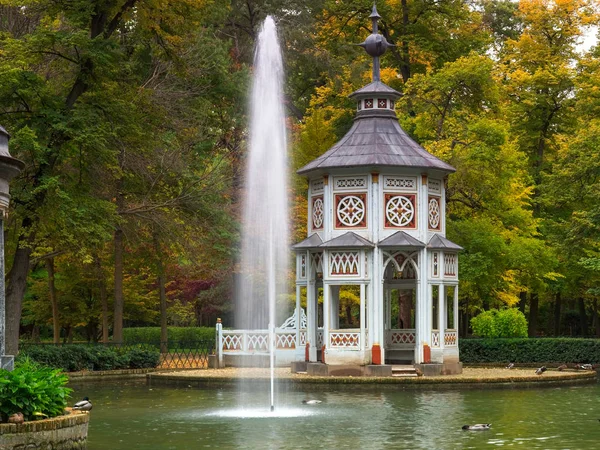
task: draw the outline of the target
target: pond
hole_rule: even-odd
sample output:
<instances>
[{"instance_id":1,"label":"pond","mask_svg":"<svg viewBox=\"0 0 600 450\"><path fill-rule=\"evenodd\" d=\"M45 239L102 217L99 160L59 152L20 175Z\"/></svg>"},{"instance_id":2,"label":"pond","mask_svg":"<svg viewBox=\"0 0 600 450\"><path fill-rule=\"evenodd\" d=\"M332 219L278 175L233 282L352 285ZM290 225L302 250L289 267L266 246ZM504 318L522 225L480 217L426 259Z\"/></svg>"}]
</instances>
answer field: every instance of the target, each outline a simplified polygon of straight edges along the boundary
<instances>
[{"instance_id":1,"label":"pond","mask_svg":"<svg viewBox=\"0 0 600 450\"><path fill-rule=\"evenodd\" d=\"M600 439L600 384L553 388L519 389L405 390L391 388L377 389L354 386L336 387L308 386L278 395L279 403L273 416L268 411L268 397L259 389L250 389L241 394L234 388L184 388L150 387L137 382L84 383L71 385L74 399L89 396L94 405L91 415L88 442L88 450L119 449L254 449L456 449L506 447L557 449L583 449L598 448ZM489 431L462 431L462 424L493 423ZM317 399L323 402L316 405L302 405L303 399ZM237 407L241 395L243 404L254 406L243 411Z\"/></svg>"}]
</instances>

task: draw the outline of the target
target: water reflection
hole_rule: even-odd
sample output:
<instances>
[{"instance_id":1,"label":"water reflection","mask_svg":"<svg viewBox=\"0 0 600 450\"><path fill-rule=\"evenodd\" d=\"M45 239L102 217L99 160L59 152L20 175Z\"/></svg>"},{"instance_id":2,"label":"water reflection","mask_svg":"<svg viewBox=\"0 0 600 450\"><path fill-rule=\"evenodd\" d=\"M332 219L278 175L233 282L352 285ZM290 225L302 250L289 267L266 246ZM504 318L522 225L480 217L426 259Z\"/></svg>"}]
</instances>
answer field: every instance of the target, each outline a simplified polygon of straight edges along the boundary
<instances>
[{"instance_id":1,"label":"water reflection","mask_svg":"<svg viewBox=\"0 0 600 450\"><path fill-rule=\"evenodd\" d=\"M73 399L88 395L94 403L90 425L89 450L118 449L188 449L209 448L232 449L242 448L273 449L454 449L504 447L551 449L597 449L600 438L600 388L596 385L574 388L507 390L422 391L386 389L381 391L354 386L343 388L303 386L301 391L290 390L276 411L277 417L269 417L263 393L250 391L244 394L252 406L244 413L237 409L236 391L232 389L189 389L149 388L142 384L111 384L97 385L83 384L75 387ZM480 432L461 431L462 424L492 422L492 430ZM302 405L302 399L315 398L323 401L318 405Z\"/></svg>"}]
</instances>

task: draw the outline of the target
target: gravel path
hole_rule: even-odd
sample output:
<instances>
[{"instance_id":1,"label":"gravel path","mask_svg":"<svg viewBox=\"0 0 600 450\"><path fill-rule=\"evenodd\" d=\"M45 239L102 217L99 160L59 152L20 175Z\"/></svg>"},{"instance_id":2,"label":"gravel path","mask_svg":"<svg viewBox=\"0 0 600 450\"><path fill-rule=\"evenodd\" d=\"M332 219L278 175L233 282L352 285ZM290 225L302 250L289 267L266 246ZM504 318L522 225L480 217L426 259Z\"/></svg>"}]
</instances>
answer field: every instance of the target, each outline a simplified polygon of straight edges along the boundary
<instances>
[{"instance_id":1,"label":"gravel path","mask_svg":"<svg viewBox=\"0 0 600 450\"><path fill-rule=\"evenodd\" d=\"M505 378L508 381L518 379L522 381L533 381L551 378L555 380L572 378L574 375L579 374L583 377L592 375L590 371L584 371L570 370L560 371L550 368L541 375L535 375L535 368L517 368L509 370L504 368L470 368L468 367L463 369L463 373L458 375L449 375L433 377L428 377L428 379L443 380L463 380L467 379L475 381L483 381L493 379L500 381ZM223 369L208 369L177 371L169 371L152 374L153 377L164 375L172 376L175 375L182 378L208 378L212 379L219 378L227 379L240 378L268 378L270 373L269 369L257 368L225 368ZM301 379L304 378L317 378L303 374L292 374L289 368L275 368L277 378Z\"/></svg>"}]
</instances>

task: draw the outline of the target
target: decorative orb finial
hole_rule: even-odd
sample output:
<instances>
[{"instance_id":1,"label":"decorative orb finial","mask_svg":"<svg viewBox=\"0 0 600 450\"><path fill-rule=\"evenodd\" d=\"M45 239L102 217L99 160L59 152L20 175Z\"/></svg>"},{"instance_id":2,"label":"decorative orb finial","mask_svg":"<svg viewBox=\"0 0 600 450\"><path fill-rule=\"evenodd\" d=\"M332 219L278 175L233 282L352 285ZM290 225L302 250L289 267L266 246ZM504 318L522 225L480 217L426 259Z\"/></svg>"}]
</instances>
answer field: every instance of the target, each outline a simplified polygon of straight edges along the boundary
<instances>
[{"instance_id":1,"label":"decorative orb finial","mask_svg":"<svg viewBox=\"0 0 600 450\"><path fill-rule=\"evenodd\" d=\"M377 81L380 80L379 61L379 57L383 55L386 52L387 48L394 45L389 44L384 36L378 33L378 21L381 17L378 13L374 2L371 15L369 16L372 20L372 32L365 40L365 41L358 45L364 48L367 54L374 58L373 67L373 81Z\"/></svg>"}]
</instances>

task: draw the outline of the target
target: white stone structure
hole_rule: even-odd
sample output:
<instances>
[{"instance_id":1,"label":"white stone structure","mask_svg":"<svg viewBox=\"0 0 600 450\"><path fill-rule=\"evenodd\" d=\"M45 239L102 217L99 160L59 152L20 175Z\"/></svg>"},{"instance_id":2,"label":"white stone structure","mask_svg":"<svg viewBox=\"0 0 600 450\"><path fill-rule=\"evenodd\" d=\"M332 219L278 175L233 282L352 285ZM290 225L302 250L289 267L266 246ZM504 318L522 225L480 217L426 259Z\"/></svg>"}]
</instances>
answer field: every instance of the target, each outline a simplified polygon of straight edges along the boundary
<instances>
[{"instance_id":1,"label":"white stone structure","mask_svg":"<svg viewBox=\"0 0 600 450\"><path fill-rule=\"evenodd\" d=\"M379 58L388 45L383 36L377 34L378 13L373 8L373 32L362 45L374 59L373 82L350 95L358 104L354 124L348 133L327 152L297 171L309 179L308 202L308 238L294 246L296 253L296 307L300 312L301 298L306 297L307 328L298 330L298 344L306 346L306 360L312 362L322 361L329 365L358 365L437 362L442 364L446 373L460 371L458 344L458 252L460 247L446 239L445 198L445 180L454 168L430 154L409 137L399 125L393 106L400 94L379 80ZM353 290L360 294L360 306L351 329L341 327L340 290Z\"/></svg>"}]
</instances>

